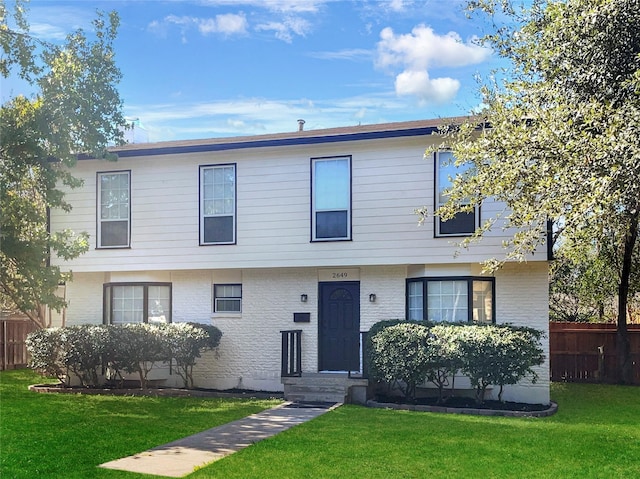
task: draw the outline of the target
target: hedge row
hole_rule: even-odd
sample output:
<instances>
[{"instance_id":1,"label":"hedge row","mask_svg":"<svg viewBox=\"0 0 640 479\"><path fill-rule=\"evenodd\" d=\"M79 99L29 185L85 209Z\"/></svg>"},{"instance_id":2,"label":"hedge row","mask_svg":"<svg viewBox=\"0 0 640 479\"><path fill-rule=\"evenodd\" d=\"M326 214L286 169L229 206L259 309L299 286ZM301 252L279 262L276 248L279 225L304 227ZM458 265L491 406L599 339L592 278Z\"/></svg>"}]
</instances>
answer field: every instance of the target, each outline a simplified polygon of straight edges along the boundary
<instances>
[{"instance_id":1,"label":"hedge row","mask_svg":"<svg viewBox=\"0 0 640 479\"><path fill-rule=\"evenodd\" d=\"M142 389L147 387L149 373L157 363L172 361L172 365L183 380L185 387L193 387L193 366L203 351L216 348L221 340L222 332L214 326L195 323L177 323L158 325L137 323L124 325L85 325L43 329L30 333L26 340L27 348L31 356L30 367L48 375L57 377L65 386L69 386L71 377L76 376L83 387L92 387L112 385L123 382L122 373L138 373Z\"/></svg>"},{"instance_id":2,"label":"hedge row","mask_svg":"<svg viewBox=\"0 0 640 479\"><path fill-rule=\"evenodd\" d=\"M533 368L543 363L544 357L541 345L542 332L534 329L507 325L471 325L455 323L449 324L432 324L421 322L392 320L378 323L370 330L367 351L370 377L396 385L408 400L414 400L417 386L428 381L437 387L439 403L443 401L444 389L451 384L458 373L468 376L475 391L475 398L478 405L484 402L486 390L489 385L499 386L498 400L502 401L503 386L515 384L528 375L534 383L538 378Z\"/></svg>"}]
</instances>

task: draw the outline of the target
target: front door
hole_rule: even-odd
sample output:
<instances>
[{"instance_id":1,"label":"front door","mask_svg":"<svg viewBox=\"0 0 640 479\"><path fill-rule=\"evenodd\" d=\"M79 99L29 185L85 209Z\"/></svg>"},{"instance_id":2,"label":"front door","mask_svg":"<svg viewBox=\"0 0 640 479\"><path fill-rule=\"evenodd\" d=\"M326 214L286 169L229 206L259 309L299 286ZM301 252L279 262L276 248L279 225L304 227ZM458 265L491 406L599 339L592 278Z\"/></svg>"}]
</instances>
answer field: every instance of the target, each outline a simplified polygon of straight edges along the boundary
<instances>
[{"instance_id":1,"label":"front door","mask_svg":"<svg viewBox=\"0 0 640 479\"><path fill-rule=\"evenodd\" d=\"M360 347L360 282L327 282L319 284L319 311L318 315L319 331L319 370L324 371L358 371L360 367L359 351Z\"/></svg>"}]
</instances>

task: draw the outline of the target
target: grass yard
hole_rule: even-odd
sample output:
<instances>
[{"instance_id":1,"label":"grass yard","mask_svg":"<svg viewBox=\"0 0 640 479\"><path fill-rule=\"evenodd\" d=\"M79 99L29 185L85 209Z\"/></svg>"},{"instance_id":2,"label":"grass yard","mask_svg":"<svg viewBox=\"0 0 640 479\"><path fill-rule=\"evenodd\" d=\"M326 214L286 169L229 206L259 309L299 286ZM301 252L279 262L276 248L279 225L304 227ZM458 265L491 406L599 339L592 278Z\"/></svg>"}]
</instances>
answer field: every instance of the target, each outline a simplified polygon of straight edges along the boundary
<instances>
[{"instance_id":1,"label":"grass yard","mask_svg":"<svg viewBox=\"0 0 640 479\"><path fill-rule=\"evenodd\" d=\"M211 398L170 398L99 396L75 394L39 394L27 390L28 384L43 383L43 378L28 370L0 371L0 477L4 479L33 478L79 479L90 478L139 479L153 476L96 468L99 464L143 451L150 448L261 411L280 402L276 400L235 400Z\"/></svg>"},{"instance_id":2,"label":"grass yard","mask_svg":"<svg viewBox=\"0 0 640 479\"><path fill-rule=\"evenodd\" d=\"M559 412L553 417L534 419L482 417L384 410L345 406L230 456L189 475L189 479L219 478L230 479L365 478L369 479L482 477L489 478L640 478L640 388L597 385L553 384L552 398L559 403ZM124 398L36 394L26 391L26 384L39 381L31 372L0 372L1 388L1 477L6 478L144 478L148 476L96 469L97 464L136 452L259 410L271 404L264 401L238 401L179 398Z\"/></svg>"}]
</instances>

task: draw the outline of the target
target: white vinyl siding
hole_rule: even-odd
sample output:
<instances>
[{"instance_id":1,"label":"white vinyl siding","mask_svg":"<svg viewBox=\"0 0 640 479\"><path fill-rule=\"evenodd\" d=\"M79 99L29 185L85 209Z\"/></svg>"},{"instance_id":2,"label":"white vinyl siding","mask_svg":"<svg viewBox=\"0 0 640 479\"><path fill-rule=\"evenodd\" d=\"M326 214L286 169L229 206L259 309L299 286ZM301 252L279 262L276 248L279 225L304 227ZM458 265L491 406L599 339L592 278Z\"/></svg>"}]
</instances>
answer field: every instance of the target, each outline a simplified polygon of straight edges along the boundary
<instances>
[{"instance_id":1,"label":"white vinyl siding","mask_svg":"<svg viewBox=\"0 0 640 479\"><path fill-rule=\"evenodd\" d=\"M97 248L114 248L129 247L130 242L129 234L130 230L130 172L126 171L119 172L105 172L97 174L97 184L98 188L97 195L98 200L97 207Z\"/></svg>"},{"instance_id":2,"label":"white vinyl siding","mask_svg":"<svg viewBox=\"0 0 640 479\"><path fill-rule=\"evenodd\" d=\"M121 167L132 171L131 205L132 211L131 247L106 251L93 249L69 262L52 257L53 264L78 272L192 270L285 267L320 267L368 265L474 263L502 254L502 242L511 232L502 230L500 221L479 243L460 250L453 241L434 238L434 221L426 221L419 227L415 208L423 206L434 211L434 157L424 158L425 149L433 139L429 137L299 147L248 149L233 151L161 155L151 157L122 157L117 161ZM352 241L311 241L311 177L310 158L338 156L346 151L351 155L352 202L351 207ZM223 247L200 247L199 184L199 167L212 163L214 157L220 164L237 164L236 243ZM96 228L96 168L104 167L104 163L96 160L79 160L73 174L84 181L85 187L65 191L65 198L73 207L71 215L53 208L51 214L52 232L68 228L77 231L90 231ZM496 215L504 209L502 204L487 200L482 205L483 215ZM536 254L527 261L546 261L546 254Z\"/></svg>"},{"instance_id":3,"label":"white vinyl siding","mask_svg":"<svg viewBox=\"0 0 640 479\"><path fill-rule=\"evenodd\" d=\"M435 153L436 175L436 208L442 206L447 200L447 196L446 191L452 187L453 179L458 175L463 173L469 169L469 165L461 166L455 166L455 158L451 151L441 150ZM459 212L452 218L446 221L436 218L436 236L464 236L472 234L476 229L479 224L479 212L477 207L472 212Z\"/></svg>"},{"instance_id":4,"label":"white vinyl siding","mask_svg":"<svg viewBox=\"0 0 640 479\"><path fill-rule=\"evenodd\" d=\"M351 238L351 172L350 157L340 158L317 158L312 160L312 240L346 240Z\"/></svg>"},{"instance_id":5,"label":"white vinyl siding","mask_svg":"<svg viewBox=\"0 0 640 479\"><path fill-rule=\"evenodd\" d=\"M200 209L201 213L200 224L200 244L206 245L211 244L235 244L236 218L236 170L235 165L218 165L216 166L204 166L200 168Z\"/></svg>"}]
</instances>

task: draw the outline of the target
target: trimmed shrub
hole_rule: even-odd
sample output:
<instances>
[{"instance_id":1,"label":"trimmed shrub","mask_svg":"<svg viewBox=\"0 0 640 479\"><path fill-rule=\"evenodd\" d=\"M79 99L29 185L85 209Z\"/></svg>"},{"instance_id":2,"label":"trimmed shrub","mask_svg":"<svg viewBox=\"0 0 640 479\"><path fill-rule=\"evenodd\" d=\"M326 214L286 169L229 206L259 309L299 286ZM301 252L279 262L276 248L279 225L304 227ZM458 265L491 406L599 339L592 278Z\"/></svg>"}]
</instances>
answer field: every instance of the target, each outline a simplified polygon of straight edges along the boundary
<instances>
[{"instance_id":1,"label":"trimmed shrub","mask_svg":"<svg viewBox=\"0 0 640 479\"><path fill-rule=\"evenodd\" d=\"M427 357L428 359L426 380L436 386L438 390L438 404L442 403L444 399L444 389L451 385L453 388L455 375L463 365L459 344L457 340L460 326L449 324L439 324L431 328L427 343Z\"/></svg>"},{"instance_id":2,"label":"trimmed shrub","mask_svg":"<svg viewBox=\"0 0 640 479\"><path fill-rule=\"evenodd\" d=\"M195 323L176 323L166 325L161 328L161 333L171 358L175 361L176 371L183 380L185 388L193 388L193 367L204 350L216 348L219 344L222 334L220 330L214 326Z\"/></svg>"},{"instance_id":3,"label":"trimmed shrub","mask_svg":"<svg viewBox=\"0 0 640 479\"><path fill-rule=\"evenodd\" d=\"M502 401L503 386L509 384L515 384L526 376L531 374L533 383L537 378L533 367L542 364L544 358L540 344L542 333L530 328L517 328L507 325L498 326L492 325L471 325L460 329L459 343L463 364L461 368L462 373L468 376L475 389L475 396L477 404L483 404L487 387L492 384L500 387L498 398Z\"/></svg>"},{"instance_id":4,"label":"trimmed shrub","mask_svg":"<svg viewBox=\"0 0 640 479\"><path fill-rule=\"evenodd\" d=\"M122 343L117 346L118 350L118 357L121 361L119 365L122 369L128 373L137 373L139 377L141 389L146 389L148 384L148 376L150 372L158 362L168 362L170 359L170 351L159 327L157 326L145 323L135 323L121 326L114 326L122 328L126 332L122 337Z\"/></svg>"},{"instance_id":5,"label":"trimmed shrub","mask_svg":"<svg viewBox=\"0 0 640 479\"><path fill-rule=\"evenodd\" d=\"M423 383L427 377L429 363L428 346L429 330L425 325L408 323L401 323L385 327L371 337L373 371L375 371L375 378L389 382L395 382L407 400L415 400L415 392L417 384Z\"/></svg>"},{"instance_id":6,"label":"trimmed shrub","mask_svg":"<svg viewBox=\"0 0 640 479\"><path fill-rule=\"evenodd\" d=\"M137 373L142 388L147 388L149 374L158 362L168 362L173 358L176 362L176 371L182 378L186 387L193 387L192 371L196 360L204 350L213 349L218 346L222 335L221 331L214 326L194 323L175 323L163 325L137 323L124 325L90 325L74 326L38 330L30 334L27 339L27 346L31 356L30 367L58 378L63 385L69 386L70 374L76 375L83 387L99 386L102 381L100 371L105 368L105 381L115 384L123 382L123 373Z\"/></svg>"},{"instance_id":7,"label":"trimmed shrub","mask_svg":"<svg viewBox=\"0 0 640 479\"><path fill-rule=\"evenodd\" d=\"M41 374L55 377L63 384L67 385L68 375L68 370L64 365L61 358L62 352L60 337L60 328L48 328L34 331L29 334L26 339L26 346L30 356L29 367L40 372Z\"/></svg>"},{"instance_id":8,"label":"trimmed shrub","mask_svg":"<svg viewBox=\"0 0 640 479\"><path fill-rule=\"evenodd\" d=\"M504 386L517 383L525 377L530 376L533 383L538 379L534 368L545 361L541 344L542 332L535 329L508 325L472 325L460 323L442 323L434 324L410 321L391 320L377 323L370 330L367 343L367 352L371 377L399 387L407 399L415 400L415 388L427 380L438 388L438 401L443 402L445 388L453 383L456 373L460 372L468 377L475 391L476 403L484 403L487 388L491 385L499 386L498 400L502 401Z\"/></svg>"},{"instance_id":9,"label":"trimmed shrub","mask_svg":"<svg viewBox=\"0 0 640 479\"><path fill-rule=\"evenodd\" d=\"M82 387L96 387L99 383L98 375L98 370L102 368L104 351L108 344L108 333L105 326L97 325L82 325L62 328L59 331L59 342L61 350L61 360L67 370L77 376L80 381Z\"/></svg>"}]
</instances>

